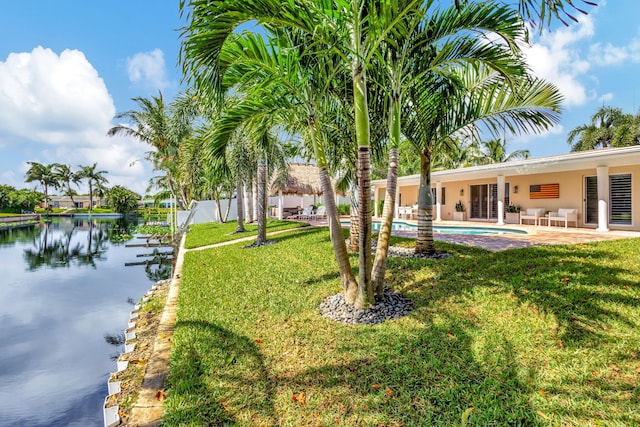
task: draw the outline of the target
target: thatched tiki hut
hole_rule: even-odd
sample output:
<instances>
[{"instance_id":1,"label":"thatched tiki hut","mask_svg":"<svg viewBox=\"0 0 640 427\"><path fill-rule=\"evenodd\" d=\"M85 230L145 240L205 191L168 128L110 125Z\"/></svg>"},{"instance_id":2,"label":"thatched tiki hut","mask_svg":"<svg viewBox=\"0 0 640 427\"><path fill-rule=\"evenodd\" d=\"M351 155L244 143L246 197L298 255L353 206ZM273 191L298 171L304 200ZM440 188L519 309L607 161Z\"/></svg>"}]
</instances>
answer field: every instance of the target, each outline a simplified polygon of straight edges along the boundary
<instances>
[{"instance_id":1,"label":"thatched tiki hut","mask_svg":"<svg viewBox=\"0 0 640 427\"><path fill-rule=\"evenodd\" d=\"M272 181L270 194L277 197L277 211L276 216L280 219L297 214L299 210L310 204L317 205L317 197L322 195L322 191L318 167L310 164L289 164L286 175L277 178Z\"/></svg>"}]
</instances>

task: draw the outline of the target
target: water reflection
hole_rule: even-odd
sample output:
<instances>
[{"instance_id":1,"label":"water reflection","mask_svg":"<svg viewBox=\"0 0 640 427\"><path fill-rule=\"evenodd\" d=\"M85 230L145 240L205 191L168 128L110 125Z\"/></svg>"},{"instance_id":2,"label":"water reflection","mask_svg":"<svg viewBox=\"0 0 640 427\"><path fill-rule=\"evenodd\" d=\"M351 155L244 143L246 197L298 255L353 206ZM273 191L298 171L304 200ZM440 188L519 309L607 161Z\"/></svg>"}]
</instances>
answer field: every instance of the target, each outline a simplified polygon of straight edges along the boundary
<instances>
[{"instance_id":1,"label":"water reflection","mask_svg":"<svg viewBox=\"0 0 640 427\"><path fill-rule=\"evenodd\" d=\"M1 426L102 426L102 402L106 393L106 380L116 367L111 359L115 346L105 341L105 331L121 331L125 328L131 307L130 302L142 296L160 274L161 267L124 267L125 263L136 259L138 253L149 252L148 248L126 248L121 235L132 232L135 222L62 219L52 223L0 231L0 254L2 277L0 281L0 376L0 422Z\"/></svg>"},{"instance_id":2,"label":"water reflection","mask_svg":"<svg viewBox=\"0 0 640 427\"><path fill-rule=\"evenodd\" d=\"M119 242L121 235L130 235L137 222L125 218L121 218L116 221L104 221L80 219L65 221L58 221L39 224L34 231L39 229L40 233L30 233L31 241L33 246L24 250L24 258L28 269L32 271L45 266L53 268L69 268L71 264L96 267L96 262L100 261L107 250L109 243L115 240ZM78 230L84 231L86 242L75 238Z\"/></svg>"}]
</instances>

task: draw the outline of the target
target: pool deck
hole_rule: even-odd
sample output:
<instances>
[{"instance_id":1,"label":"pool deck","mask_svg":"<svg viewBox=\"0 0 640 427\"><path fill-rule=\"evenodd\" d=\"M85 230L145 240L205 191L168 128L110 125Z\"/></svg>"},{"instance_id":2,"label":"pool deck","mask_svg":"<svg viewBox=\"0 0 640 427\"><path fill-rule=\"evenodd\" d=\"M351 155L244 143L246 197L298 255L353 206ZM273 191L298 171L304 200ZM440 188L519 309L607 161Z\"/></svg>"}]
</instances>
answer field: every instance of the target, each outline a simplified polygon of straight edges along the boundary
<instances>
[{"instance_id":1,"label":"pool deck","mask_svg":"<svg viewBox=\"0 0 640 427\"><path fill-rule=\"evenodd\" d=\"M540 245L551 245L574 244L608 240L615 240L629 238L640 238L640 232L612 230L605 232L600 232L593 229L557 226L542 226L507 224L503 226L499 226L492 222L458 221L433 221L434 226L482 227L491 228L500 228L526 231L527 234L477 235L447 234L434 233L434 239L439 241L483 248L494 252ZM394 235L410 237L416 237L416 231L392 231ZM326 221L308 221L315 225L327 225ZM416 225L416 221L406 220L400 220L396 222L403 222Z\"/></svg>"}]
</instances>

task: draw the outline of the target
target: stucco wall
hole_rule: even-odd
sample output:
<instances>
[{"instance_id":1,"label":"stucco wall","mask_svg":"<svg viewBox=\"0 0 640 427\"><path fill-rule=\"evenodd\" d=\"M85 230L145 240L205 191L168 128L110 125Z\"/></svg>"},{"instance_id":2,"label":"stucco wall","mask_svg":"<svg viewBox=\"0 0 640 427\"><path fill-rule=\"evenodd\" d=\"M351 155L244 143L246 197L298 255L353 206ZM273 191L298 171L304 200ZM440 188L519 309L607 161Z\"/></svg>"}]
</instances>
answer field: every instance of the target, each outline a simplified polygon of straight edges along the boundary
<instances>
[{"instance_id":1,"label":"stucco wall","mask_svg":"<svg viewBox=\"0 0 640 427\"><path fill-rule=\"evenodd\" d=\"M556 211L560 208L574 208L578 210L578 227L596 228L597 224L585 224L585 176L597 176L597 168L591 168L575 171L504 176L505 183L509 184L509 195L511 203L518 205L523 209L530 208L543 208L547 211ZM497 183L497 177L483 179L465 180L454 180L450 178L441 184L446 193L446 203L441 206L441 220L452 220L456 202L461 199L467 210L467 218L470 214L471 185L492 184ZM640 165L613 167L608 168L608 175L625 174L632 174L632 225L609 224L609 229L622 230L640 230ZM537 184L559 184L559 198L537 199L530 199L530 186ZM413 183L405 185L400 182L400 192L402 196L401 206L417 204L418 186ZM384 199L385 190L383 185L377 185L376 191L380 200ZM494 218L487 221L495 221ZM460 195L462 189L464 194Z\"/></svg>"}]
</instances>

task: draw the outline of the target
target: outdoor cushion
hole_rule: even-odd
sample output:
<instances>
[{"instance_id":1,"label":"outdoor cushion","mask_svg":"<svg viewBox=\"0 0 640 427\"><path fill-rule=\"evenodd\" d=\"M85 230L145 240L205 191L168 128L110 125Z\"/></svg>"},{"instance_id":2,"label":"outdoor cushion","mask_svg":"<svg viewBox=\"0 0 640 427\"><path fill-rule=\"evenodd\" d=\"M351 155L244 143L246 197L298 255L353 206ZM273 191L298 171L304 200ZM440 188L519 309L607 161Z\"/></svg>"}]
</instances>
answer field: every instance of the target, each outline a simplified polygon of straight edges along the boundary
<instances>
[{"instance_id":1,"label":"outdoor cushion","mask_svg":"<svg viewBox=\"0 0 640 427\"><path fill-rule=\"evenodd\" d=\"M544 208L527 208L526 211L521 211L520 214L520 223L521 225L523 220L534 220L534 225L538 225L538 218L543 217L546 211L546 209Z\"/></svg>"}]
</instances>

